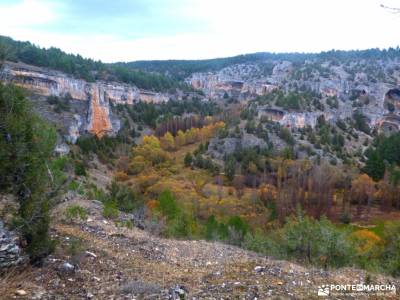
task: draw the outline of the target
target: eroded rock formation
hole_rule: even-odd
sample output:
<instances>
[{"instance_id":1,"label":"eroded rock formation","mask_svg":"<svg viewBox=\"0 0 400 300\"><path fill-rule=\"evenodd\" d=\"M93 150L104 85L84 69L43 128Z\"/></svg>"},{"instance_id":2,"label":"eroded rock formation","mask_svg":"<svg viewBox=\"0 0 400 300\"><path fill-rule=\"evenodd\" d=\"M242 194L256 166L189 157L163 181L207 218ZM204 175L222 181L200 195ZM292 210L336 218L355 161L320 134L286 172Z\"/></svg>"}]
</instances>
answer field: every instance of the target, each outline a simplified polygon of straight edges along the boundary
<instances>
[{"instance_id":1,"label":"eroded rock formation","mask_svg":"<svg viewBox=\"0 0 400 300\"><path fill-rule=\"evenodd\" d=\"M392 113L384 116L383 116L381 120L379 120L378 124L380 132L387 134L391 134L391 133L400 131L400 116Z\"/></svg>"},{"instance_id":2,"label":"eroded rock formation","mask_svg":"<svg viewBox=\"0 0 400 300\"><path fill-rule=\"evenodd\" d=\"M106 134L114 134L120 130L120 122L112 113L110 107L110 102L117 104L126 104L131 105L139 101L152 102L161 102L168 101L169 97L163 94L150 91L140 90L136 86L113 82L106 82L98 81L90 83L83 80L74 78L63 73L20 63L6 62L0 72L0 81L10 82L25 88L34 94L46 97L51 96L63 97L67 96L74 101L80 101L87 104L78 108L79 112L68 118L60 118L61 120L54 120L53 116L48 117L54 122L65 122L66 132L65 136L67 141L74 143L82 132L89 132L100 137Z\"/></svg>"},{"instance_id":3,"label":"eroded rock formation","mask_svg":"<svg viewBox=\"0 0 400 300\"><path fill-rule=\"evenodd\" d=\"M396 88L392 89L391 89L386 93L385 98L385 102L389 104L389 103L394 107L391 109L400 111L400 89Z\"/></svg>"},{"instance_id":4,"label":"eroded rock formation","mask_svg":"<svg viewBox=\"0 0 400 300\"><path fill-rule=\"evenodd\" d=\"M88 131L97 136L101 137L105 134L112 131L112 127L111 122L109 116L110 115L109 106L108 102L106 102L105 97L106 92L102 88L102 87L96 84L92 84L90 94L91 94L91 98L89 112L89 118L90 122L88 127Z\"/></svg>"}]
</instances>

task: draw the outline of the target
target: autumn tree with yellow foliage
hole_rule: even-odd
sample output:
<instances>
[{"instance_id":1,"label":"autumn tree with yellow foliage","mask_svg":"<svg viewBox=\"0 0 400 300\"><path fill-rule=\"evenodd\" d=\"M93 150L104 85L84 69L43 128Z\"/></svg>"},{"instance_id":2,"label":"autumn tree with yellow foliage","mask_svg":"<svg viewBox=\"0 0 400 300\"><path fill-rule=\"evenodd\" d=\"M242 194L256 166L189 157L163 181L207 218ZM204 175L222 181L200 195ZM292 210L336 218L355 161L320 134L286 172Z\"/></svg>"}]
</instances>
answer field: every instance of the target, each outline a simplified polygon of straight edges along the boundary
<instances>
[{"instance_id":1,"label":"autumn tree with yellow foliage","mask_svg":"<svg viewBox=\"0 0 400 300\"><path fill-rule=\"evenodd\" d=\"M161 144L161 147L166 150L169 151L175 150L175 144L176 146L175 140L173 136L170 132L167 132L163 137L162 136L160 140Z\"/></svg>"},{"instance_id":2,"label":"autumn tree with yellow foliage","mask_svg":"<svg viewBox=\"0 0 400 300\"><path fill-rule=\"evenodd\" d=\"M132 153L133 151L133 157L129 165L129 172L132 174L137 174L141 172L150 166L156 166L162 163L168 161L169 157L168 153L163 150L161 146L160 142L158 138L154 136L145 136L143 139L142 144L137 146L133 148Z\"/></svg>"},{"instance_id":3,"label":"autumn tree with yellow foliage","mask_svg":"<svg viewBox=\"0 0 400 300\"><path fill-rule=\"evenodd\" d=\"M161 148L167 151L172 151L189 144L200 142L204 142L214 136L216 132L220 129L225 127L225 123L223 122L212 123L201 128L197 128L193 127L185 132L181 130L178 131L176 136L174 137L171 132L167 131L159 140Z\"/></svg>"}]
</instances>

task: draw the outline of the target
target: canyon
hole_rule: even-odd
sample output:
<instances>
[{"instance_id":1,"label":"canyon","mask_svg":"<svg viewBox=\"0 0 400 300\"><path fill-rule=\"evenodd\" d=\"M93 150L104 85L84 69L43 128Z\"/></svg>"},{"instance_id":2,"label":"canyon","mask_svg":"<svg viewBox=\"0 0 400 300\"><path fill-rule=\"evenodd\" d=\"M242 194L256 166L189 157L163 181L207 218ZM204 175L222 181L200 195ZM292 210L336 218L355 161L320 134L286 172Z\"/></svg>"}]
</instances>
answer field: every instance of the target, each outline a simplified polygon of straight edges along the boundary
<instances>
[{"instance_id":1,"label":"canyon","mask_svg":"<svg viewBox=\"0 0 400 300\"><path fill-rule=\"evenodd\" d=\"M377 128L383 132L400 130L400 103L397 85L399 81L399 73L394 72L391 77L383 80L375 80L363 69L365 62L359 62L363 67L356 66L332 65L328 62L323 62L318 65L311 61L307 61L300 65L287 61L269 61L253 63L234 64L216 71L193 73L184 80L194 89L203 93L202 99L206 101L224 101L231 99L245 103L257 98L266 96L275 91L288 92L302 90L309 90L321 95L322 102L326 104L328 98L338 99L338 107L331 107L326 105L323 111L317 109L295 111L269 105L256 107L258 118L265 117L286 127L294 128L315 127L318 118L322 116L328 121L334 123L339 119L352 118L354 111L360 111L366 116L371 128ZM0 80L21 86L37 97L41 97L42 103L45 98L51 96L71 98L71 104L77 108L73 113L63 113L60 117L47 112L48 119L56 123L61 122L65 129L64 140L73 144L81 134L89 133L101 137L105 135L116 135L121 128L122 120L112 112L111 105L134 105L140 101L151 103L161 103L174 99L182 100L187 93L177 90L172 94L140 89L133 85L119 82L101 81L89 82L64 73L19 62L5 62L0 72ZM385 75L388 67L396 68L399 64L396 60L385 65L377 65ZM355 95L367 103L361 107L355 107L352 99ZM351 75L351 67L358 71ZM393 109L388 111L388 102Z\"/></svg>"}]
</instances>

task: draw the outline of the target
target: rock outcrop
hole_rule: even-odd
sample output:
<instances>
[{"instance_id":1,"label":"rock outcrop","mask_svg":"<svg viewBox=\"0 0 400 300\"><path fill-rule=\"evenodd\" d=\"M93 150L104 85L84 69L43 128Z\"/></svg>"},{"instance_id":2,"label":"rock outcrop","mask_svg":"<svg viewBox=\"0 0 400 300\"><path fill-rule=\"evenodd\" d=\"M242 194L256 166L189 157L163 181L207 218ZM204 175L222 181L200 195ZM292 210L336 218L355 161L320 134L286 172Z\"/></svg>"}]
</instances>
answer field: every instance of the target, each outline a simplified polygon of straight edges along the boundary
<instances>
[{"instance_id":1,"label":"rock outcrop","mask_svg":"<svg viewBox=\"0 0 400 300\"><path fill-rule=\"evenodd\" d=\"M400 111L400 89L398 88L394 88L389 90L388 91L385 95L385 101L386 105L390 105L391 106L391 110L396 111Z\"/></svg>"},{"instance_id":2,"label":"rock outcrop","mask_svg":"<svg viewBox=\"0 0 400 300\"><path fill-rule=\"evenodd\" d=\"M185 81L193 87L193 88L202 90L206 96L212 99L221 98L228 96L236 99L243 100L248 99L252 97L265 95L278 88L278 86L271 83L267 80L262 79L252 80L251 79L261 72L260 67L255 65L238 64L240 65L234 65L223 69L215 73L194 73Z\"/></svg>"},{"instance_id":3,"label":"rock outcrop","mask_svg":"<svg viewBox=\"0 0 400 300\"><path fill-rule=\"evenodd\" d=\"M380 132L385 134L389 134L400 131L400 88L392 88L387 91L385 95L384 104L386 111L382 109L383 115L375 117L375 122Z\"/></svg>"},{"instance_id":4,"label":"rock outcrop","mask_svg":"<svg viewBox=\"0 0 400 300\"><path fill-rule=\"evenodd\" d=\"M315 112L287 112L284 110L276 108L260 107L258 110L258 118L267 119L267 120L279 123L283 126L290 128L303 128L309 126L313 128L316 126L318 117L322 116L328 121L336 121L338 117L330 113L317 111Z\"/></svg>"},{"instance_id":5,"label":"rock outcrop","mask_svg":"<svg viewBox=\"0 0 400 300\"><path fill-rule=\"evenodd\" d=\"M6 82L13 83L26 89L34 94L46 97L50 96L65 97L67 96L76 102L84 102L84 106L80 105L78 113L65 120L66 134L65 136L67 141L74 143L80 134L87 132L94 134L100 137L106 134L111 135L119 131L120 127L120 121L111 113L110 102L114 104L125 104L132 105L137 102L141 101L158 103L168 101L169 99L168 95L139 89L135 86L116 82L108 82L98 81L91 83L84 80L75 78L60 72L37 67L21 63L6 62L0 72L0 80ZM51 115L48 119L52 119Z\"/></svg>"},{"instance_id":6,"label":"rock outcrop","mask_svg":"<svg viewBox=\"0 0 400 300\"><path fill-rule=\"evenodd\" d=\"M311 110L307 109L294 111L280 107L275 107L276 103L261 104L257 109L259 118L277 122L284 126L293 128L314 127L319 116L324 115L326 120L334 122L338 119L352 118L356 109L365 115L371 128L377 128L386 132L399 130L398 118L393 116L400 116L400 90L397 86L400 81L398 73L389 71L399 65L398 61L377 62L373 69L365 60L356 60L347 65L338 63L334 64L329 61L306 61L302 63L292 63L288 61L279 61L272 60L265 62L259 62L231 65L217 71L205 73L195 73L185 80L196 89L201 89L209 99L223 99L227 96L243 101L254 99L258 96L266 95L277 89L286 92L312 91L319 99L321 106ZM327 101L334 99L338 102L336 107L330 105ZM268 68L263 68L263 66L270 64Z\"/></svg>"},{"instance_id":7,"label":"rock outcrop","mask_svg":"<svg viewBox=\"0 0 400 300\"><path fill-rule=\"evenodd\" d=\"M289 74L293 69L292 63L288 61L282 61L274 66L272 73L273 75L278 76L283 76Z\"/></svg>"},{"instance_id":8,"label":"rock outcrop","mask_svg":"<svg viewBox=\"0 0 400 300\"><path fill-rule=\"evenodd\" d=\"M290 128L304 128L308 126L313 128L316 126L318 118L322 116L324 117L326 121L336 121L336 116L333 115L329 113L317 112L300 112L298 113L292 112L288 113L286 113L280 121L279 119L279 123L283 126Z\"/></svg>"},{"instance_id":9,"label":"rock outcrop","mask_svg":"<svg viewBox=\"0 0 400 300\"><path fill-rule=\"evenodd\" d=\"M245 133L241 138L228 137L223 139L220 139L216 137L211 139L209 143L208 152L211 156L213 158L221 160L223 159L225 155L234 153L238 149L247 149L257 147L262 149L267 147L267 143L263 140L259 138L252 134Z\"/></svg>"},{"instance_id":10,"label":"rock outcrop","mask_svg":"<svg viewBox=\"0 0 400 300\"><path fill-rule=\"evenodd\" d=\"M387 134L390 134L394 132L399 132L400 130L400 116L392 113L393 114L388 114L383 116L382 119L379 120L378 125L380 132Z\"/></svg>"},{"instance_id":11,"label":"rock outcrop","mask_svg":"<svg viewBox=\"0 0 400 300\"><path fill-rule=\"evenodd\" d=\"M96 84L92 84L90 93L91 95L91 99L89 109L89 117L90 123L89 121L88 131L97 136L101 137L105 134L111 132L113 129L110 118L110 108L108 103L105 99L106 91L101 88L103 87Z\"/></svg>"},{"instance_id":12,"label":"rock outcrop","mask_svg":"<svg viewBox=\"0 0 400 300\"><path fill-rule=\"evenodd\" d=\"M4 226L3 222L0 219L0 269L3 268L12 266L16 265L20 263L24 260L21 250L17 243L18 237L12 232L7 230Z\"/></svg>"}]
</instances>

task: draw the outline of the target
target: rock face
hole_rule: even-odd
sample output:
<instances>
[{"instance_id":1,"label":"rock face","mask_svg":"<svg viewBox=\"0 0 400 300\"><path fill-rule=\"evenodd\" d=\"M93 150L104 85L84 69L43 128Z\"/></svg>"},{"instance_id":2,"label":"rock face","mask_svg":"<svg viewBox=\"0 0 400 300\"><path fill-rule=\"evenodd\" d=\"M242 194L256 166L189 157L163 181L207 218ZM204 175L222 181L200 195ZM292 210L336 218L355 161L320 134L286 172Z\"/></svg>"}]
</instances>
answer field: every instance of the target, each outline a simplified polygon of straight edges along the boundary
<instances>
[{"instance_id":1,"label":"rock face","mask_svg":"<svg viewBox=\"0 0 400 300\"><path fill-rule=\"evenodd\" d=\"M164 94L141 90L134 86L120 83L98 81L90 83L83 80L74 78L63 73L20 63L16 63L6 62L0 72L0 81L9 82L25 88L34 94L46 97L51 96L63 97L68 96L75 102L82 102L86 105L80 105L77 113L67 120L65 125L67 129L66 138L67 141L74 143L80 134L87 132L94 134L100 137L106 134L111 135L119 131L120 127L120 121L113 116L110 107L110 102L114 104L125 104L132 105L138 101L153 102L158 103L168 101L169 97Z\"/></svg>"},{"instance_id":2,"label":"rock face","mask_svg":"<svg viewBox=\"0 0 400 300\"><path fill-rule=\"evenodd\" d=\"M283 126L290 128L303 128L309 126L313 128L316 126L318 117L323 116L326 121L330 121L332 122L337 120L337 116L333 115L332 113L316 111L317 112L287 112L284 110L276 108L260 107L258 110L258 117L261 118L267 119L267 120L279 123ZM341 117L351 117L351 112L345 116L342 113Z\"/></svg>"},{"instance_id":3,"label":"rock face","mask_svg":"<svg viewBox=\"0 0 400 300\"><path fill-rule=\"evenodd\" d=\"M109 103L105 99L106 91L102 89L103 87L96 84L92 84L90 93L91 95L91 99L89 109L89 117L90 123L89 121L88 131L97 136L101 137L105 134L111 132L113 129L110 118L110 110Z\"/></svg>"},{"instance_id":4,"label":"rock face","mask_svg":"<svg viewBox=\"0 0 400 300\"><path fill-rule=\"evenodd\" d=\"M324 115L326 120L335 121L339 119L351 118L356 109L362 112L368 118L370 128L377 128L387 132L400 130L400 124L398 120L400 115L400 73L392 71L400 67L400 60L375 61L371 67L372 62L361 59L356 59L348 64L334 64L328 60L312 60L299 63L292 63L288 61L271 60L232 65L216 71L205 73L195 73L185 80L196 89L201 89L209 99L222 99L228 96L245 102L270 93L277 89L283 92L311 91L318 95L324 107L322 109L315 107L313 111L303 110L293 111L277 107L272 103L257 107L258 117L277 122L284 126L295 128L301 128L307 126L314 127L319 116ZM327 103L327 99L335 99L339 102L335 108Z\"/></svg>"},{"instance_id":5,"label":"rock face","mask_svg":"<svg viewBox=\"0 0 400 300\"><path fill-rule=\"evenodd\" d=\"M394 88L392 89L391 89L386 93L385 98L386 103L388 103L392 104L393 108L393 110L397 110L400 111L400 89L398 88Z\"/></svg>"},{"instance_id":6,"label":"rock face","mask_svg":"<svg viewBox=\"0 0 400 300\"><path fill-rule=\"evenodd\" d=\"M230 97L241 100L248 99L252 97L265 95L278 88L278 86L271 83L267 80L257 78L257 80L252 80L253 76L255 78L262 71L258 65L246 64L238 64L223 69L215 73L195 73L185 80L186 82L196 89L200 89L204 92L206 96L212 99L217 98L221 98L227 95Z\"/></svg>"},{"instance_id":7,"label":"rock face","mask_svg":"<svg viewBox=\"0 0 400 300\"><path fill-rule=\"evenodd\" d=\"M258 110L258 117L266 119L270 121L279 122L284 117L285 113L285 111L281 109L277 109L265 107L260 107Z\"/></svg>"},{"instance_id":8,"label":"rock face","mask_svg":"<svg viewBox=\"0 0 400 300\"><path fill-rule=\"evenodd\" d=\"M25 259L22 255L21 250L17 243L18 237L16 236L5 228L3 223L0 219L0 269L3 268L12 266L20 263Z\"/></svg>"},{"instance_id":9,"label":"rock face","mask_svg":"<svg viewBox=\"0 0 400 300\"><path fill-rule=\"evenodd\" d=\"M275 65L273 69L272 74L276 76L280 76L289 74L293 69L292 63L288 61L283 61Z\"/></svg>"},{"instance_id":10,"label":"rock face","mask_svg":"<svg viewBox=\"0 0 400 300\"><path fill-rule=\"evenodd\" d=\"M378 126L381 133L390 134L394 132L399 132L400 130L400 116L392 113L385 115L378 121Z\"/></svg>"},{"instance_id":11,"label":"rock face","mask_svg":"<svg viewBox=\"0 0 400 300\"><path fill-rule=\"evenodd\" d=\"M336 121L336 116L333 115L329 113L317 112L302 112L298 113L286 113L280 121L279 119L279 123L283 126L290 128L303 128L309 126L313 128L315 127L317 123L318 117L323 116L324 116L325 120L328 121Z\"/></svg>"},{"instance_id":12,"label":"rock face","mask_svg":"<svg viewBox=\"0 0 400 300\"><path fill-rule=\"evenodd\" d=\"M267 147L267 143L263 140L257 137L252 134L245 133L241 138L236 138L230 137L222 139L216 138L212 138L209 143L208 152L213 158L222 160L226 154L230 154L234 153L238 149L245 149L257 147L261 149Z\"/></svg>"}]
</instances>

